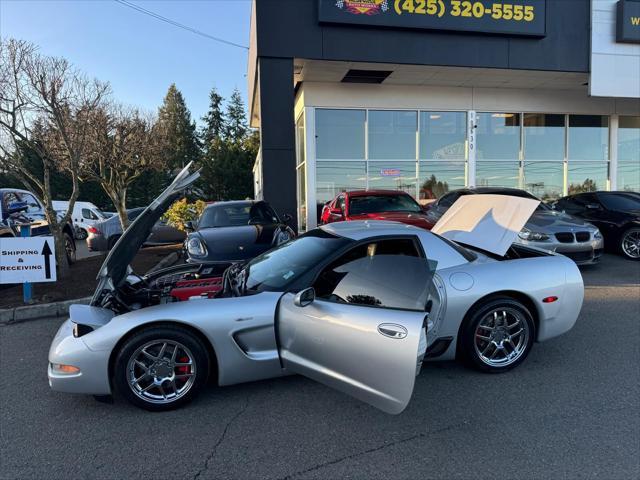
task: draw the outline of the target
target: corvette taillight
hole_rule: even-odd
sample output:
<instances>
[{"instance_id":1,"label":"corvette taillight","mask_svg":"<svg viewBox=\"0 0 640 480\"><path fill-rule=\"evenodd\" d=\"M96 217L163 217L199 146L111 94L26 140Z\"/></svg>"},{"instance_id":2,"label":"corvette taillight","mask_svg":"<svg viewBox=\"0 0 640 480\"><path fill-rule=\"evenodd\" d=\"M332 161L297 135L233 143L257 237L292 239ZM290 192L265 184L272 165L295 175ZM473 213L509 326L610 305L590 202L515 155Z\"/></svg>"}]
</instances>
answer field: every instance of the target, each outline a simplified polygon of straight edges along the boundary
<instances>
[{"instance_id":1,"label":"corvette taillight","mask_svg":"<svg viewBox=\"0 0 640 480\"><path fill-rule=\"evenodd\" d=\"M88 232L93 234L96 235L101 235L102 232L96 228L92 226L91 226L87 228L87 230Z\"/></svg>"}]
</instances>

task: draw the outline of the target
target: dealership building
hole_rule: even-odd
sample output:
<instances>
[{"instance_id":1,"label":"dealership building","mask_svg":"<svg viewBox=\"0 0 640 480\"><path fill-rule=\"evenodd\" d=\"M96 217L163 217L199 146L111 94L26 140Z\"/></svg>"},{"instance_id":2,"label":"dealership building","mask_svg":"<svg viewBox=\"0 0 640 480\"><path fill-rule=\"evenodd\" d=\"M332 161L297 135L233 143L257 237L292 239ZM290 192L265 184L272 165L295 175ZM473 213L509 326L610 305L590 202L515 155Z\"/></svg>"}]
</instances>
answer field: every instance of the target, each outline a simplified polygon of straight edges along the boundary
<instances>
[{"instance_id":1,"label":"dealership building","mask_svg":"<svg viewBox=\"0 0 640 480\"><path fill-rule=\"evenodd\" d=\"M254 167L255 197L267 199L280 212L293 214L301 231L316 227L322 205L343 191L359 189L401 189L425 203L453 189L469 186L498 186L522 188L546 200L585 190L640 190L640 0L253 0L248 75L251 124L261 131L261 149Z\"/></svg>"}]
</instances>

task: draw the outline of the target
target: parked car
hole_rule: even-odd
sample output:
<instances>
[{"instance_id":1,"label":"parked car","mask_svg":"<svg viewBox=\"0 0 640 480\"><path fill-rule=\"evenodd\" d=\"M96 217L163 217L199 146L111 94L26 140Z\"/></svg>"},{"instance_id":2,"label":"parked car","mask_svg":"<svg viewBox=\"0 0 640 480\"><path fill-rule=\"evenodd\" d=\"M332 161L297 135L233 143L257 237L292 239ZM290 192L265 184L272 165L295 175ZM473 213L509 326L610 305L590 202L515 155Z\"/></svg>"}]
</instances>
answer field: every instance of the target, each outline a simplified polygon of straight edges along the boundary
<instances>
[{"instance_id":1,"label":"parked car","mask_svg":"<svg viewBox=\"0 0 640 480\"><path fill-rule=\"evenodd\" d=\"M359 221L333 223L308 232L245 263L233 264L221 273L217 263L187 264L168 268L140 278L128 266L155 223L199 174L190 172L188 165L173 182L126 230L99 270L98 285L89 305L73 305L49 349L48 379L53 390L102 396L115 392L140 407L156 411L179 407L195 397L212 377L218 385L229 385L298 373L335 388L388 412L398 414L407 406L424 357L447 359L461 358L483 372L504 372L522 363L536 341L551 339L573 328L585 295L581 274L573 261L552 252L512 243L539 202L531 199L488 195L480 202L461 197L461 207L448 212L432 232L395 222ZM468 248L453 240L461 239ZM185 290L195 294L183 297Z\"/></svg>"},{"instance_id":2,"label":"parked car","mask_svg":"<svg viewBox=\"0 0 640 480\"><path fill-rule=\"evenodd\" d=\"M76 239L82 240L88 237L88 227L108 218L97 206L90 202L80 201L76 201L72 212L71 219L74 225L76 234ZM69 201L53 201L53 209L62 214L66 213L69 205Z\"/></svg>"},{"instance_id":3,"label":"parked car","mask_svg":"<svg viewBox=\"0 0 640 480\"><path fill-rule=\"evenodd\" d=\"M38 197L31 192L24 190L9 188L2 188L0 191L0 236L7 237L16 236L20 235L18 225L25 223L31 223L31 236L43 236L52 234L46 217L44 205ZM69 222L63 226L63 232L68 263L75 263L76 255L76 248L73 225Z\"/></svg>"},{"instance_id":4,"label":"parked car","mask_svg":"<svg viewBox=\"0 0 640 480\"><path fill-rule=\"evenodd\" d=\"M599 228L604 238L606 248L620 253L627 258L635 260L640 260L640 192L614 192L598 191L596 192L582 193L562 198L554 204L554 208L585 220L593 224Z\"/></svg>"},{"instance_id":5,"label":"parked car","mask_svg":"<svg viewBox=\"0 0 640 480\"><path fill-rule=\"evenodd\" d=\"M295 233L287 224L291 217L286 215L281 219L269 204L263 201L232 201L216 202L207 206L202 213L197 223L186 225L190 231L185 242L185 247L188 262L217 261L239 261L253 258L262 253L295 237Z\"/></svg>"},{"instance_id":6,"label":"parked car","mask_svg":"<svg viewBox=\"0 0 640 480\"><path fill-rule=\"evenodd\" d=\"M563 254L581 265L594 264L598 262L603 252L604 244L603 238L597 227L579 218L554 210L545 203L540 202L538 207L514 241L520 244L534 246ZM523 190L509 188L487 187L479 187L454 190L444 195L430 206L427 212L428 221L434 225L442 216L459 198L469 195L481 195L494 194L538 200L535 196Z\"/></svg>"},{"instance_id":7,"label":"parked car","mask_svg":"<svg viewBox=\"0 0 640 480\"><path fill-rule=\"evenodd\" d=\"M97 223L87 228L88 231L87 244L89 251L100 251L102 252L111 250L118 240L122 235L122 229L119 217L116 215ZM163 219L158 219L154 226L150 229L150 233L144 242L145 245L159 245L181 243L185 240L186 233L168 224ZM130 222L133 222L145 209L140 207L127 210L127 215Z\"/></svg>"},{"instance_id":8,"label":"parked car","mask_svg":"<svg viewBox=\"0 0 640 480\"><path fill-rule=\"evenodd\" d=\"M339 221L364 220L383 220L396 221L424 228L431 228L434 223L429 223L424 208L419 204L406 192L394 190L364 190L344 192L335 197L332 201L326 203L322 210L320 224L326 224Z\"/></svg>"}]
</instances>

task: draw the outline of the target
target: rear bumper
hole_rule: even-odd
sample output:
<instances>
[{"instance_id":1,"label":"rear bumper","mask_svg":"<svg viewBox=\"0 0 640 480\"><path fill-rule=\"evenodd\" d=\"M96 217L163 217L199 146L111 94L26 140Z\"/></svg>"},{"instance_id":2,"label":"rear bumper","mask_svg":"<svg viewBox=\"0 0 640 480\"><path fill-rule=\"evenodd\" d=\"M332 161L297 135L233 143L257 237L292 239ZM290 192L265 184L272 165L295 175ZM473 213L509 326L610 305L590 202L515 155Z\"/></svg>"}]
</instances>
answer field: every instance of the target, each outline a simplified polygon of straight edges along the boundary
<instances>
[{"instance_id":1,"label":"rear bumper","mask_svg":"<svg viewBox=\"0 0 640 480\"><path fill-rule=\"evenodd\" d=\"M111 394L108 369L109 351L93 351L88 348L82 338L73 337L73 323L67 319L61 326L53 340L49 352L48 378L50 386L53 390L70 393L101 395L107 395ZM61 373L53 369L52 364L70 365L79 368L79 372L72 374Z\"/></svg>"}]
</instances>

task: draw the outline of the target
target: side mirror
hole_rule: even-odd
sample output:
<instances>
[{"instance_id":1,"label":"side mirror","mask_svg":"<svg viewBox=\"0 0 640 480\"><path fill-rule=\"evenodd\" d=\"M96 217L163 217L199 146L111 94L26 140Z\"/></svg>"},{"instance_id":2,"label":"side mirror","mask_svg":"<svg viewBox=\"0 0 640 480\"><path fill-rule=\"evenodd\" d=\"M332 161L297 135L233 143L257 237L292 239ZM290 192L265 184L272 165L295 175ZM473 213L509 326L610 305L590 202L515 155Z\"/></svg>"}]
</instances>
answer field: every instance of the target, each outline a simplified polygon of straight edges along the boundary
<instances>
[{"instance_id":1,"label":"side mirror","mask_svg":"<svg viewBox=\"0 0 640 480\"><path fill-rule=\"evenodd\" d=\"M341 209L337 207L335 207L329 209L329 214L332 215L336 215L342 217L343 215L343 213Z\"/></svg>"},{"instance_id":2,"label":"side mirror","mask_svg":"<svg viewBox=\"0 0 640 480\"><path fill-rule=\"evenodd\" d=\"M7 207L7 215L11 215L19 212L26 211L28 210L28 206L27 202L11 202Z\"/></svg>"},{"instance_id":3,"label":"side mirror","mask_svg":"<svg viewBox=\"0 0 640 480\"><path fill-rule=\"evenodd\" d=\"M315 291L313 287L309 287L301 291L295 295L294 300L294 305L301 307L305 307L311 304L315 299Z\"/></svg>"},{"instance_id":4,"label":"side mirror","mask_svg":"<svg viewBox=\"0 0 640 480\"><path fill-rule=\"evenodd\" d=\"M587 204L586 207L588 209L595 210L600 209L600 205L599 204L591 203L589 204Z\"/></svg>"},{"instance_id":5,"label":"side mirror","mask_svg":"<svg viewBox=\"0 0 640 480\"><path fill-rule=\"evenodd\" d=\"M282 222L286 224L292 220L292 216L289 214L284 214L282 217Z\"/></svg>"},{"instance_id":6,"label":"side mirror","mask_svg":"<svg viewBox=\"0 0 640 480\"><path fill-rule=\"evenodd\" d=\"M195 230L195 226L193 222L194 221L188 221L184 223L184 227L185 231L190 232L196 231Z\"/></svg>"}]
</instances>

